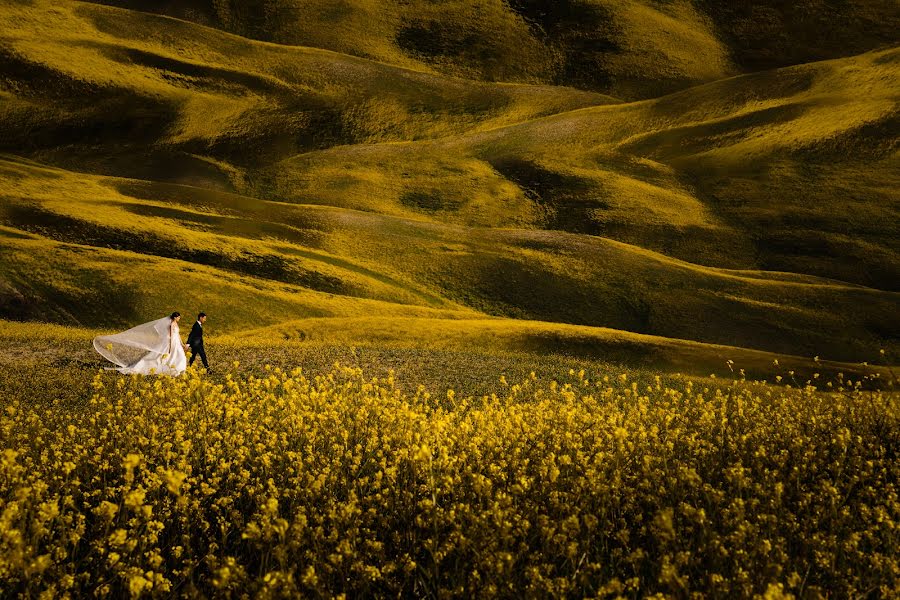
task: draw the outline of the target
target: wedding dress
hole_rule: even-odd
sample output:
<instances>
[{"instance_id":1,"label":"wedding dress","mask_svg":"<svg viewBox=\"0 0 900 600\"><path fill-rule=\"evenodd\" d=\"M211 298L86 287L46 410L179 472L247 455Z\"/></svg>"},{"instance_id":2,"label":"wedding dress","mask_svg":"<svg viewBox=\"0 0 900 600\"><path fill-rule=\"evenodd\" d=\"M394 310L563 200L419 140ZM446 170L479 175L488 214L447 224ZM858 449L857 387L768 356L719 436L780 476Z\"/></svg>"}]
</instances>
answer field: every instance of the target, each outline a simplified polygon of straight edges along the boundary
<instances>
[{"instance_id":1,"label":"wedding dress","mask_svg":"<svg viewBox=\"0 0 900 600\"><path fill-rule=\"evenodd\" d=\"M122 333L95 337L93 341L94 348L105 358L116 365L115 369L124 374L154 374L177 375L183 372L187 366L186 355L181 341L178 323L170 317L164 318L139 325Z\"/></svg>"}]
</instances>

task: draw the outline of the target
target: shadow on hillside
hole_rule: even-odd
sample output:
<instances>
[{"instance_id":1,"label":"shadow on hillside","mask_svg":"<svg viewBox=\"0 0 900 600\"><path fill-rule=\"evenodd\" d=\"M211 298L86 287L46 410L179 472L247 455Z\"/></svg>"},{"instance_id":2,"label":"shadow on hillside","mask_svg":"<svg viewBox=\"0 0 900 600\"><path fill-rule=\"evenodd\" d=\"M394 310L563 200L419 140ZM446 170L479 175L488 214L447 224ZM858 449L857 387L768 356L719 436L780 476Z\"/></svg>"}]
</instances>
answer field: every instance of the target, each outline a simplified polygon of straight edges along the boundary
<instances>
[{"instance_id":1,"label":"shadow on hillside","mask_svg":"<svg viewBox=\"0 0 900 600\"><path fill-rule=\"evenodd\" d=\"M110 144L103 145L68 146L29 153L44 163L74 171L114 177L189 185L208 188L214 191L235 191L228 172L216 164L201 157L167 146L154 147L137 144Z\"/></svg>"},{"instance_id":2,"label":"shadow on hillside","mask_svg":"<svg viewBox=\"0 0 900 600\"><path fill-rule=\"evenodd\" d=\"M178 184L152 181L114 179L104 182L121 194L135 199L181 205L197 210L211 210L223 216L241 218L250 227L260 215L267 214L265 201L224 191ZM295 237L300 235L304 245L317 248L323 245L326 234L334 229L328 221L301 210L284 210L277 212L277 223L266 221L270 224L288 227ZM272 212L268 212L270 218L275 218Z\"/></svg>"},{"instance_id":3,"label":"shadow on hillside","mask_svg":"<svg viewBox=\"0 0 900 600\"><path fill-rule=\"evenodd\" d=\"M609 204L600 191L591 182L579 177L550 170L531 160L512 156L486 159L488 163L501 175L521 188L526 197L535 202L545 209L547 218L543 228L595 235L602 235L603 227L591 216L594 211L608 209Z\"/></svg>"},{"instance_id":4,"label":"shadow on hillside","mask_svg":"<svg viewBox=\"0 0 900 600\"><path fill-rule=\"evenodd\" d=\"M809 2L785 2L781 0L756 0L752 2L721 2L717 0L696 0L695 4L711 19L719 35L730 47L732 60L744 69L758 71L796 64L853 55L900 42L900 13L895 2L849 2L841 0L832 0Z\"/></svg>"},{"instance_id":5,"label":"shadow on hillside","mask_svg":"<svg viewBox=\"0 0 900 600\"><path fill-rule=\"evenodd\" d=\"M299 95L300 90L274 78L253 73L209 65L193 63L134 48L108 43L82 41L81 45L97 49L102 55L118 63L141 66L161 71L170 82L188 87L223 92L250 92L293 97Z\"/></svg>"},{"instance_id":6,"label":"shadow on hillside","mask_svg":"<svg viewBox=\"0 0 900 600\"><path fill-rule=\"evenodd\" d=\"M56 281L48 283L43 273L25 273L11 281L6 281L2 271L7 269L15 273L17 265L11 264L0 270L0 318L18 321L51 322L88 327L129 326L144 320L139 307L143 291L132 286L122 284L110 277L97 278L97 274L88 268L68 275L64 285L57 285ZM96 250L75 245L66 247L67 252L83 254L86 259L90 259Z\"/></svg>"},{"instance_id":7,"label":"shadow on hillside","mask_svg":"<svg viewBox=\"0 0 900 600\"><path fill-rule=\"evenodd\" d=\"M0 113L0 128L3 132L0 142L0 149L20 154L51 148L68 148L74 145L104 145L124 142L137 145L153 144L166 134L178 119L178 109L159 98L116 86L93 83L63 73L0 48L0 81L18 96L33 103L36 109L28 113Z\"/></svg>"},{"instance_id":8,"label":"shadow on hillside","mask_svg":"<svg viewBox=\"0 0 900 600\"><path fill-rule=\"evenodd\" d=\"M20 204L10 204L5 207L4 221L13 227L59 241L176 259L223 269L243 275L267 279L300 286L319 291L350 296L361 296L360 292L338 278L305 269L282 256L273 254L257 254L245 250L236 256L223 252L185 247L176 240L144 232L140 234L110 226L95 224L51 212L37 207Z\"/></svg>"},{"instance_id":9,"label":"shadow on hillside","mask_svg":"<svg viewBox=\"0 0 900 600\"><path fill-rule=\"evenodd\" d=\"M763 109L723 119L675 127L638 136L632 141L619 145L617 149L637 156L648 157L662 161L684 157L739 143L751 137L755 128L768 128L797 119L805 114L808 109L803 103L791 103Z\"/></svg>"}]
</instances>

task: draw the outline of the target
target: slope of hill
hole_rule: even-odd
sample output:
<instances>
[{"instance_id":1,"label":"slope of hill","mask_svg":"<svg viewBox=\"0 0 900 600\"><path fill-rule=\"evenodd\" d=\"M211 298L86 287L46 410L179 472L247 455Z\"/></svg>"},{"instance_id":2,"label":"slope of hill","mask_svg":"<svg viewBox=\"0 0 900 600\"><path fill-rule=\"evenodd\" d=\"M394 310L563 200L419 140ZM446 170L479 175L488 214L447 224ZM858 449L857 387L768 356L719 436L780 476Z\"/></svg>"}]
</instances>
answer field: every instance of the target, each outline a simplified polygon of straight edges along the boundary
<instances>
[{"instance_id":1,"label":"slope of hill","mask_svg":"<svg viewBox=\"0 0 900 600\"><path fill-rule=\"evenodd\" d=\"M404 315L406 305L458 311L464 307L489 315L606 327L663 336L847 360L870 355L873 347L895 347L900 336L900 294L795 274L708 268L603 238L548 231L477 228L397 218L338 208L268 202L187 187L81 175L4 159L0 164L0 190L17 189L18 195L5 192L0 221L11 228L5 245L9 263L4 269L9 296L39 312L23 316L60 315L90 325L125 322L142 311L105 290L116 289L126 298L141 297L142 281L155 282L166 268L172 269L172 291L153 290L154 305L186 296L218 311L233 313L233 327L249 316L246 309L235 312L232 303L265 280L253 305L272 322L315 315L308 303L273 301L279 288L296 300L297 286L344 298L364 298L401 305L391 314ZM241 288L226 304L217 301L221 283L199 293L204 276ZM127 273L118 273L113 258L104 259L82 247L127 251L133 258L117 255ZM89 317L71 309L79 304L105 308ZM351 311L322 308L327 314L351 315ZM32 271L45 273L37 286ZM95 295L105 295L107 300L87 301ZM356 304L360 315L366 314L365 304ZM196 273L193 265L214 268ZM74 297L65 290L82 289ZM157 256L177 261L160 263ZM325 306L331 300L316 295Z\"/></svg>"},{"instance_id":2,"label":"slope of hill","mask_svg":"<svg viewBox=\"0 0 900 600\"><path fill-rule=\"evenodd\" d=\"M283 0L156 2L141 0L102 0L106 4L176 16L252 38L285 44L313 46L418 69L480 79L560 84L596 90L631 99L651 97L742 71L755 71L857 54L900 42L900 10L891 0L778 2L773 0L733 3L699 0L658 1L650 0L476 0L380 2L365 0Z\"/></svg>"},{"instance_id":3,"label":"slope of hill","mask_svg":"<svg viewBox=\"0 0 900 600\"><path fill-rule=\"evenodd\" d=\"M484 83L441 75L433 64L398 66L324 50L254 41L180 19L88 3L38 1L0 6L0 17L14 25L0 43L0 248L0 317L113 328L190 303L217 313L223 331L328 317L336 336L358 326L374 336L400 320L431 332L422 341L452 331L443 320L462 319L487 336L534 327L562 338L582 326L676 339L851 361L868 360L878 348L900 350L900 156L897 149L900 76L900 48L723 79L653 99L623 103L602 94L546 85ZM521 20L535 36L547 28L522 12ZM628 81L662 80L634 62L641 75ZM688 3L677 2L659 11L696 11Z\"/></svg>"},{"instance_id":4,"label":"slope of hill","mask_svg":"<svg viewBox=\"0 0 900 600\"><path fill-rule=\"evenodd\" d=\"M241 174L221 160L240 166L266 164L297 152L339 144L427 138L504 125L539 116L614 101L607 96L570 89L540 86L475 83L427 74L316 49L277 46L253 41L169 18L88 4L40 2L0 6L0 18L17 26L5 33L0 46L0 81L4 96L0 127L4 131L0 149L86 169L153 179L172 179L224 185ZM197 155L216 157L213 162Z\"/></svg>"},{"instance_id":5,"label":"slope of hill","mask_svg":"<svg viewBox=\"0 0 900 600\"><path fill-rule=\"evenodd\" d=\"M316 202L406 216L416 214L446 221L482 225L538 227L607 236L702 264L808 273L896 291L900 281L900 160L897 147L900 134L900 48L860 56L728 79L649 101L585 109L449 139L401 144L341 147L300 155L263 170L251 193L302 202Z\"/></svg>"},{"instance_id":6,"label":"slope of hill","mask_svg":"<svg viewBox=\"0 0 900 600\"><path fill-rule=\"evenodd\" d=\"M825 361L734 347L637 334L613 329L505 319L448 319L423 317L386 319L375 317L344 318L313 318L295 321L225 337L222 342L238 343L253 339L283 339L292 342L326 342L357 346L388 348L422 348L469 353L476 349L494 354L512 352L527 355L564 356L671 372L726 376L740 370L749 378L773 378L773 370L789 373L795 382L840 376L858 379L868 376L889 382L894 376L890 368L865 364Z\"/></svg>"},{"instance_id":7,"label":"slope of hill","mask_svg":"<svg viewBox=\"0 0 900 600\"><path fill-rule=\"evenodd\" d=\"M388 2L312 0L229 2L152 3L139 0L118 0L102 3L186 18L252 38L286 44L319 47L430 72L490 81L509 81L570 85L626 97L655 95L693 83L718 78L732 71L726 49L716 38L707 19L686 2L663 4L651 2L556 1L550 2L479 0Z\"/></svg>"}]
</instances>

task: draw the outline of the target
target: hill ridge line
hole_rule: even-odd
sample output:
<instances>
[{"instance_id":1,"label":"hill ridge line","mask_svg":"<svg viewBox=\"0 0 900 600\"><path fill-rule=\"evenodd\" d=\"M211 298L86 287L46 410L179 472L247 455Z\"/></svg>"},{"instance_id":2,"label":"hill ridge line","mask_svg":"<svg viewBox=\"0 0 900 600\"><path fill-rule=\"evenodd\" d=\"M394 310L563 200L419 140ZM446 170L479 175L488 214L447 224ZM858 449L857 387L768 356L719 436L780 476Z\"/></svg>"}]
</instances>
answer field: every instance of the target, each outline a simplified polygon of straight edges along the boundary
<instances>
[{"instance_id":1,"label":"hill ridge line","mask_svg":"<svg viewBox=\"0 0 900 600\"><path fill-rule=\"evenodd\" d=\"M488 81L461 77L433 71L422 70L370 58L314 46L290 44L283 44L250 38L214 27L167 15L80 0L68 0L73 3L91 10L140 14L148 18L173 21L189 27L196 27L229 37L238 39L247 44L284 49L318 53L328 56L333 56L362 63L378 65L399 71L421 76L479 86L504 86L508 87L571 90L604 97L617 103L627 103L622 99L602 92L570 86L539 83L526 83L510 81Z\"/></svg>"},{"instance_id":2,"label":"hill ridge line","mask_svg":"<svg viewBox=\"0 0 900 600\"><path fill-rule=\"evenodd\" d=\"M666 94L629 101L602 92L570 86L540 83L526 83L511 81L490 81L468 78L432 71L419 69L380 60L337 51L317 46L279 43L247 37L211 26L163 14L80 0L68 0L74 4L91 9L112 12L137 13L150 18L174 21L189 27L196 27L229 37L239 39L248 44L287 49L295 49L318 52L326 55L337 56L347 59L380 65L415 74L456 81L475 85L567 89L604 96L624 105L644 103L703 88L717 83L749 77L763 73L776 72L794 68L847 60L868 54L884 52L900 48L900 44L886 44L860 53L814 61L801 62L770 69L753 70L702 82ZM565 112L573 112L595 107L585 107Z\"/></svg>"},{"instance_id":3,"label":"hill ridge line","mask_svg":"<svg viewBox=\"0 0 900 600\"><path fill-rule=\"evenodd\" d=\"M519 127L559 119L578 114L619 110L649 104L726 82L755 77L763 74L783 72L818 65L848 61L870 54L886 53L892 51L900 51L900 44L883 49L867 51L860 54L793 65L731 76L703 83L657 97L631 101L621 100L617 103L595 105L582 107L497 126L438 137L416 140L391 140L372 143L342 144L295 154L282 159L278 162L288 161L295 158L319 154L342 148L381 147L390 146L417 145L451 141L463 143L471 139L504 130L513 130ZM744 114L740 111L726 116L698 121L686 121L678 126L687 126L718 121ZM637 137L668 129L668 128L643 131L632 137ZM547 86L563 89L580 89L564 86ZM632 138L625 138L623 143Z\"/></svg>"},{"instance_id":4,"label":"hill ridge line","mask_svg":"<svg viewBox=\"0 0 900 600\"><path fill-rule=\"evenodd\" d=\"M873 365L866 361L860 362L823 359L818 360L804 355L776 352L757 348L716 343L636 332L608 327L529 319L520 319L487 315L483 317L463 317L456 319L443 319L436 317L399 316L390 318L393 321L412 323L425 320L439 321L450 326L459 326L467 324L484 324L494 326L510 326L525 331L543 332L556 330L561 333L583 333L608 334L621 340L641 343L660 349L692 350L701 349L729 352L736 356L740 355L805 363L813 362L822 366L836 369L841 367L858 368L863 367L886 373L892 365ZM304 318L286 321L278 324L249 329L241 333L229 332L223 336L230 339L239 339L278 332L303 323L338 320L345 324L364 322L376 322L384 318L377 316L360 316L352 317L326 316ZM288 336L287 341L300 341Z\"/></svg>"},{"instance_id":5,"label":"hill ridge line","mask_svg":"<svg viewBox=\"0 0 900 600\"><path fill-rule=\"evenodd\" d=\"M900 297L900 293L828 278L790 271L734 269L708 266L680 259L636 244L632 244L604 236L555 230L480 226L438 222L326 204L313 204L289 202L259 198L231 192L215 190L184 184L83 173L52 166L36 167L33 161L27 161L28 167L75 174L94 179L101 183L105 181L133 181L219 193L257 202L294 207L315 212L331 212L361 215L398 223L435 227L445 230L455 230L460 232L479 231L489 235L501 233L516 234L527 236L550 236L578 241L584 243L593 240L610 245L672 267L744 281L811 288L851 290ZM748 273L780 275L801 276L818 279L823 281L793 281L752 276ZM141 204L155 205L153 201L126 195L131 201ZM126 250L134 254L164 258L170 258L153 254L138 253ZM340 255L325 252L328 257L345 258ZM0 154L0 160L6 160L8 155ZM43 236L39 239L53 239Z\"/></svg>"}]
</instances>

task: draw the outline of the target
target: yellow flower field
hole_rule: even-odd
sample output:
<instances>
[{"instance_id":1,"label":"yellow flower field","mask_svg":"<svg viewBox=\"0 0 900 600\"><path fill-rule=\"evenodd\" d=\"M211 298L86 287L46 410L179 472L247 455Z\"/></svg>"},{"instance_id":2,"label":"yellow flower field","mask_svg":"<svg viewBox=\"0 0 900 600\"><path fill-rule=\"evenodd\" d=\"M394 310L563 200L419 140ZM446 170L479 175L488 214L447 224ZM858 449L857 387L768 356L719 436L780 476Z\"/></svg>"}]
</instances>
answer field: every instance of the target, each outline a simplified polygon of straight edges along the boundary
<instances>
[{"instance_id":1,"label":"yellow flower field","mask_svg":"<svg viewBox=\"0 0 900 600\"><path fill-rule=\"evenodd\" d=\"M506 383L503 397L462 398L403 392L393 377L369 379L358 369L336 366L331 373L311 377L273 367L263 377L226 375L218 381L193 373L175 379L95 376L90 403L5 401L0 421L0 588L10 595L81 596L406 596L451 597L637 596L788 597L892 596L900 593L899 402L896 393L863 391L852 383L828 392L737 381L707 387L634 384L627 375L596 378L572 371L551 382L535 378Z\"/></svg>"}]
</instances>

